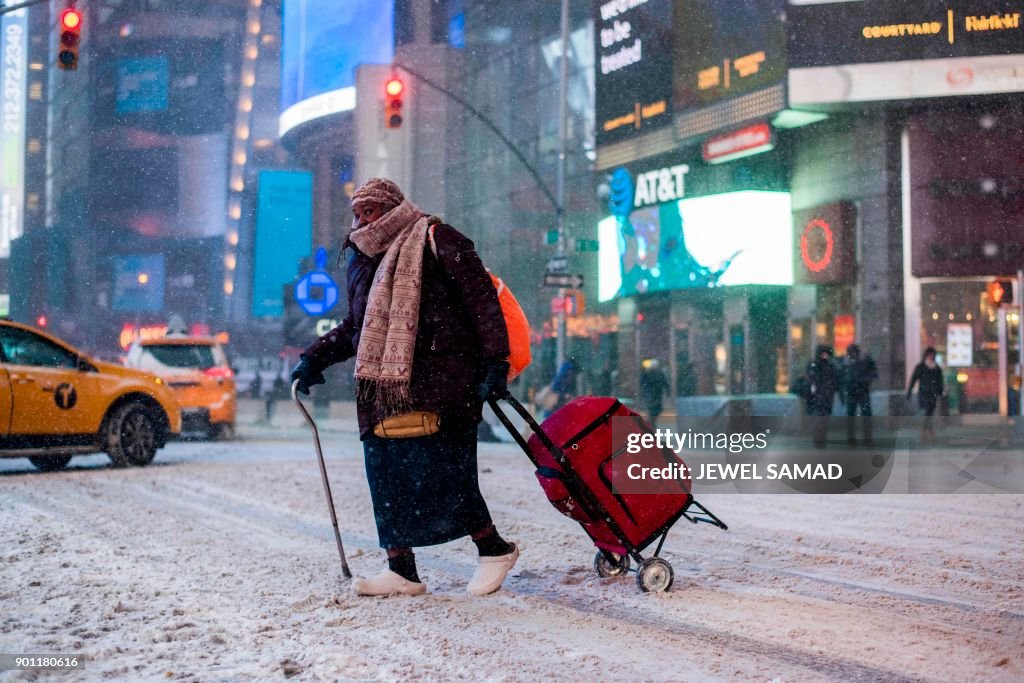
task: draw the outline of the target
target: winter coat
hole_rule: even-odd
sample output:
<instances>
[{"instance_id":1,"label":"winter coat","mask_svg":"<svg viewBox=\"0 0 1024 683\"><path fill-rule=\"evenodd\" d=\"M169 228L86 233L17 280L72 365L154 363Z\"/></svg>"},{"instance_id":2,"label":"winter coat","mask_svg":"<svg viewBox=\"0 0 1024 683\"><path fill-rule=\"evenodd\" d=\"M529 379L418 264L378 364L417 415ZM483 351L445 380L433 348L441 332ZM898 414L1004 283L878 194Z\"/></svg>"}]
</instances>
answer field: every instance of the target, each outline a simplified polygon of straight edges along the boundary
<instances>
[{"instance_id":1,"label":"winter coat","mask_svg":"<svg viewBox=\"0 0 1024 683\"><path fill-rule=\"evenodd\" d=\"M835 396L840 391L840 380L839 373L834 363L829 359L817 359L808 365L808 372L811 394L808 404L812 414L823 415L831 415Z\"/></svg>"},{"instance_id":2,"label":"winter coat","mask_svg":"<svg viewBox=\"0 0 1024 683\"><path fill-rule=\"evenodd\" d=\"M510 355L507 329L495 288L470 239L448 225L441 223L434 227L435 256L427 241L424 246L420 309L410 388L411 409L439 412L443 430L446 423L469 424L481 421L482 403L477 393L486 363L505 360ZM356 356L373 276L384 255L369 257L348 243L347 287L348 313L340 325L318 339L305 350L303 357L318 370ZM357 412L361 438L365 440L373 432L373 426L387 416L371 400L358 400Z\"/></svg>"},{"instance_id":3,"label":"winter coat","mask_svg":"<svg viewBox=\"0 0 1024 683\"><path fill-rule=\"evenodd\" d=\"M855 399L867 396L870 392L870 385L878 376L876 364L869 355L855 360L848 360L844 366L843 383L845 395Z\"/></svg>"},{"instance_id":4,"label":"winter coat","mask_svg":"<svg viewBox=\"0 0 1024 683\"><path fill-rule=\"evenodd\" d=\"M924 362L920 362L913 371L907 391L908 400L916 384L920 383L918 395L919 405L923 408L934 407L938 398L944 393L944 382L942 370L937 364L929 369Z\"/></svg>"},{"instance_id":5,"label":"winter coat","mask_svg":"<svg viewBox=\"0 0 1024 683\"><path fill-rule=\"evenodd\" d=\"M648 369L642 371L639 380L640 393L643 401L647 403L660 403L670 388L669 382L664 372L659 369Z\"/></svg>"}]
</instances>

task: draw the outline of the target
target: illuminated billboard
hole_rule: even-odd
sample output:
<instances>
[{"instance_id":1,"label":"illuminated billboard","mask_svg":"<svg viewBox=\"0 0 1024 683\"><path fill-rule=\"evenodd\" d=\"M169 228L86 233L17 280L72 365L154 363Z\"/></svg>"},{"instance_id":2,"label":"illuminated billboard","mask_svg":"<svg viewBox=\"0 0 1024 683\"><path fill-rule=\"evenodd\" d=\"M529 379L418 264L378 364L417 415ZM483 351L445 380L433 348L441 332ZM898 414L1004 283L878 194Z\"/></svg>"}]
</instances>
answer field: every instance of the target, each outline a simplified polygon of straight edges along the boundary
<instances>
[{"instance_id":1,"label":"illuminated billboard","mask_svg":"<svg viewBox=\"0 0 1024 683\"><path fill-rule=\"evenodd\" d=\"M0 221L0 258L7 258L11 255L10 241L21 236L23 231L25 133L26 117L27 31L27 9L22 9L9 12L0 19L0 46L4 59L0 74L0 108L2 112L2 134L0 138Z\"/></svg>"},{"instance_id":2,"label":"illuminated billboard","mask_svg":"<svg viewBox=\"0 0 1024 683\"><path fill-rule=\"evenodd\" d=\"M225 93L224 70L225 49L223 41L205 38L173 39L152 39L119 41L99 48L95 56L96 73L93 103L95 120L101 128L121 130L127 128L174 135L222 134L224 126L224 103Z\"/></svg>"},{"instance_id":3,"label":"illuminated billboard","mask_svg":"<svg viewBox=\"0 0 1024 683\"><path fill-rule=\"evenodd\" d=\"M364 64L387 64L392 61L394 50L394 2L377 0L283 0L283 19L280 135L308 120L355 109L355 67Z\"/></svg>"},{"instance_id":4,"label":"illuminated billboard","mask_svg":"<svg viewBox=\"0 0 1024 683\"><path fill-rule=\"evenodd\" d=\"M619 0L600 0L596 5L595 21L596 135L598 145L626 138L643 130L671 123L672 73L672 0L646 0L630 2Z\"/></svg>"},{"instance_id":5,"label":"illuminated billboard","mask_svg":"<svg viewBox=\"0 0 1024 683\"><path fill-rule=\"evenodd\" d=\"M117 115L133 113L165 111L168 107L169 77L169 62L166 54L153 56L124 58L117 62L117 85L115 111Z\"/></svg>"},{"instance_id":6,"label":"illuminated billboard","mask_svg":"<svg viewBox=\"0 0 1024 683\"><path fill-rule=\"evenodd\" d=\"M676 4L675 22L674 105L677 111L701 107L782 82L786 75L786 35L783 19L785 15L785 0L761 0L757 2L738 2L734 0L679 0Z\"/></svg>"},{"instance_id":7,"label":"illuminated billboard","mask_svg":"<svg viewBox=\"0 0 1024 683\"><path fill-rule=\"evenodd\" d=\"M740 285L789 285L793 284L792 221L790 194L786 192L741 191L685 199L634 209L627 216L613 215L599 222L599 270L598 297L600 301L652 292L694 288L709 288Z\"/></svg>"},{"instance_id":8,"label":"illuminated billboard","mask_svg":"<svg viewBox=\"0 0 1024 683\"><path fill-rule=\"evenodd\" d=\"M1020 0L933 0L926 3L919 0L859 0L855 2L807 2L803 0L790 0L787 16L790 63L789 88L792 105L885 100L1024 91L1024 14Z\"/></svg>"},{"instance_id":9,"label":"illuminated billboard","mask_svg":"<svg viewBox=\"0 0 1024 683\"><path fill-rule=\"evenodd\" d=\"M149 254L118 257L113 258L113 274L114 282L112 304L112 310L127 312L161 312L164 307L165 283L165 257L161 254Z\"/></svg>"},{"instance_id":10,"label":"illuminated billboard","mask_svg":"<svg viewBox=\"0 0 1024 683\"><path fill-rule=\"evenodd\" d=\"M253 317L283 317L285 308L282 286L292 282L299 273L300 261L312 253L312 174L304 171L261 171L258 176L258 191L255 236L252 311Z\"/></svg>"}]
</instances>

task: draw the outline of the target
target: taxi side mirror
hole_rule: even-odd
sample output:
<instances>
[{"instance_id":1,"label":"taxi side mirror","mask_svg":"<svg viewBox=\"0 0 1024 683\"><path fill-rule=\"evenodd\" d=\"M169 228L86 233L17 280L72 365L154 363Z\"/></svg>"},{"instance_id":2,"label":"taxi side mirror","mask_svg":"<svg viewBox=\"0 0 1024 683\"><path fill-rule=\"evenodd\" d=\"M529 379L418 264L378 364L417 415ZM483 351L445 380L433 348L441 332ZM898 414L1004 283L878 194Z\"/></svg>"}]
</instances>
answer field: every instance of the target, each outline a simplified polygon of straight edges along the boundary
<instances>
[{"instance_id":1,"label":"taxi side mirror","mask_svg":"<svg viewBox=\"0 0 1024 683\"><path fill-rule=\"evenodd\" d=\"M81 372L97 372L98 370L86 357L79 356L77 360L77 370Z\"/></svg>"}]
</instances>

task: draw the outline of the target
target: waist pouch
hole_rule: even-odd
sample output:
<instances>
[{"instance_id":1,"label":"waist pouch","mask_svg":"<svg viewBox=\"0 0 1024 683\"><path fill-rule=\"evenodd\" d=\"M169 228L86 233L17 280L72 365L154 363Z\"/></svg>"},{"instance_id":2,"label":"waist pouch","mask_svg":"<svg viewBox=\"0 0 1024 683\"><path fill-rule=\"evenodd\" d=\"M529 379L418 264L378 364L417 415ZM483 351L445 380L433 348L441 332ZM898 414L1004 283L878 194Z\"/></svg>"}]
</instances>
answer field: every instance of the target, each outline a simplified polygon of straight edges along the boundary
<instances>
[{"instance_id":1,"label":"waist pouch","mask_svg":"<svg viewBox=\"0 0 1024 683\"><path fill-rule=\"evenodd\" d=\"M427 411L414 411L390 417L374 425L374 435L380 438L392 439L411 438L427 436L437 433L440 428L440 417L438 413Z\"/></svg>"}]
</instances>

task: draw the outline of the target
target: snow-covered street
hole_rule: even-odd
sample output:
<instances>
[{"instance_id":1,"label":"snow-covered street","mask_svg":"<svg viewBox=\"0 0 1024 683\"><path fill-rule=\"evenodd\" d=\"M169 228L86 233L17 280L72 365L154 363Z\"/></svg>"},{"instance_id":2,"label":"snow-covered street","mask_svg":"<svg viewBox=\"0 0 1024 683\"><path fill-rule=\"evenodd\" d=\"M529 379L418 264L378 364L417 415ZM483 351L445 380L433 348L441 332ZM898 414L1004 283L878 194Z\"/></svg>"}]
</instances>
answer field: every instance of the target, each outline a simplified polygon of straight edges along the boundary
<instances>
[{"instance_id":1,"label":"snow-covered street","mask_svg":"<svg viewBox=\"0 0 1024 683\"><path fill-rule=\"evenodd\" d=\"M632 578L599 579L592 568L593 548L577 525L548 506L525 457L511 444L481 444L481 484L501 533L524 547L520 563L499 594L473 599L464 592L476 559L470 540L417 551L420 571L431 592L424 598L357 599L342 581L311 440L307 431L291 428L243 432L240 442L173 442L149 468L110 469L104 456L75 459L68 471L39 474L24 460L0 460L0 605L0 653L82 653L90 660L74 680L354 680L740 680L745 681L1022 680L1024 669L1024 496L719 496L702 501L729 524L730 531L679 523L663 551L676 570L670 594L641 594ZM333 430L322 433L344 542L354 573L366 575L382 568L358 442L353 432ZM72 680L67 673L6 672L6 680Z\"/></svg>"}]
</instances>

